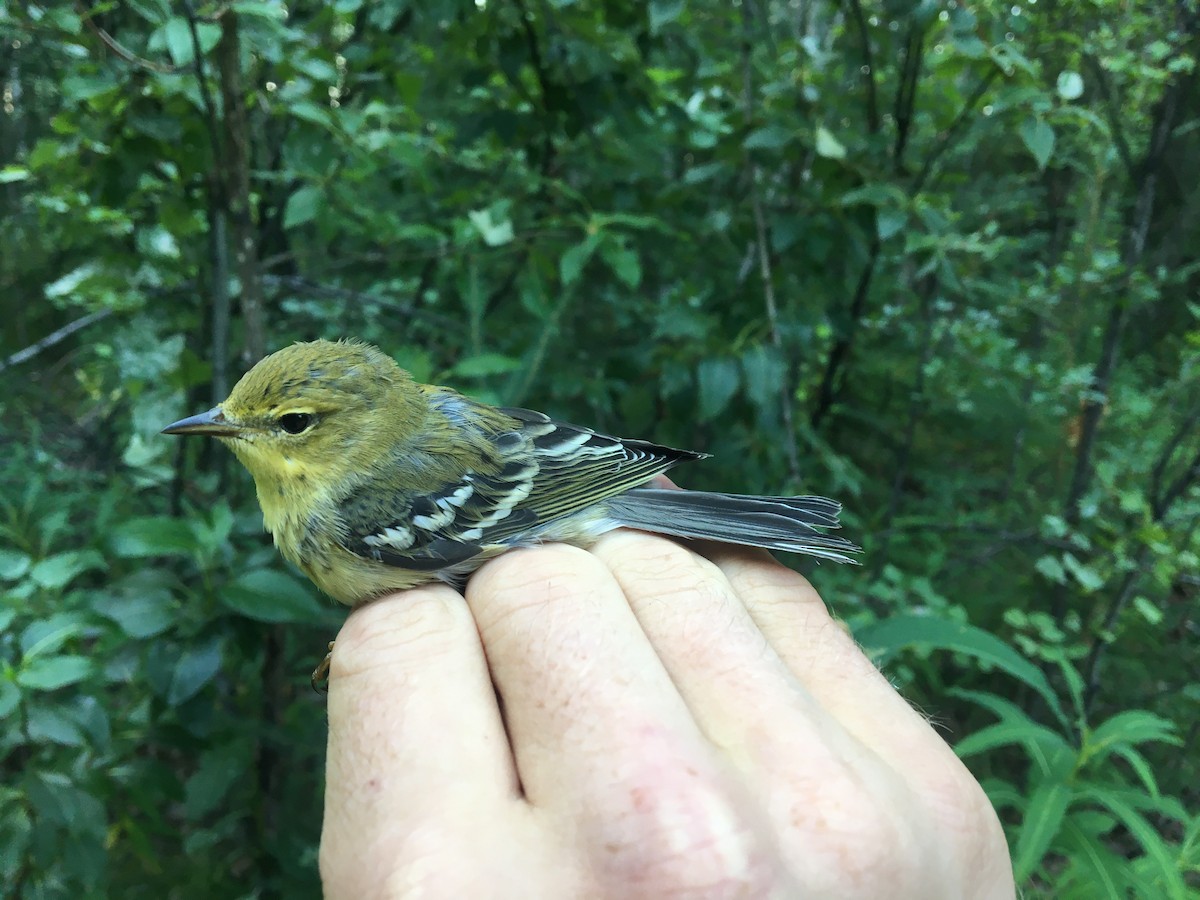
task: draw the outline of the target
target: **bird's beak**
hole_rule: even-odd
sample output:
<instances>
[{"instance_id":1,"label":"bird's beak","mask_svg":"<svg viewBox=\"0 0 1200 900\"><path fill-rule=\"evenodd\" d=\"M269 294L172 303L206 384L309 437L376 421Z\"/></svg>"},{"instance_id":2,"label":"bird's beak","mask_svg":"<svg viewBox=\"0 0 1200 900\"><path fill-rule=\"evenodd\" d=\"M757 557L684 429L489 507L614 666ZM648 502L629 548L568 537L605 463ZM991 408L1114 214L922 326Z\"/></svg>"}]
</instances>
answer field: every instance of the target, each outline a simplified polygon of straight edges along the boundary
<instances>
[{"instance_id":1,"label":"bird's beak","mask_svg":"<svg viewBox=\"0 0 1200 900\"><path fill-rule=\"evenodd\" d=\"M183 435L204 435L218 437L237 437L242 433L242 429L226 419L222 410L219 406L199 414L179 420L169 425L162 430L162 434Z\"/></svg>"}]
</instances>

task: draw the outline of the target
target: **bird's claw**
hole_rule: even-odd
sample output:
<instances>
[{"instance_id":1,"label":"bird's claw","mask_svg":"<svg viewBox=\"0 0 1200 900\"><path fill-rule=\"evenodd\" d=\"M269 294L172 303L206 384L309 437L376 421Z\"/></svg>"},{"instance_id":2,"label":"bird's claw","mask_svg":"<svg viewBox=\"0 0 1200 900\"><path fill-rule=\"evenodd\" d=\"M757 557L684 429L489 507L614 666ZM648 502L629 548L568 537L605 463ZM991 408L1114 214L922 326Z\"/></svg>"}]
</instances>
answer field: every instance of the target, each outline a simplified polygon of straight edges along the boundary
<instances>
[{"instance_id":1,"label":"bird's claw","mask_svg":"<svg viewBox=\"0 0 1200 900\"><path fill-rule=\"evenodd\" d=\"M321 662L311 675L310 683L314 691L318 693L328 693L328 679L335 642L331 640L328 645L328 651Z\"/></svg>"}]
</instances>

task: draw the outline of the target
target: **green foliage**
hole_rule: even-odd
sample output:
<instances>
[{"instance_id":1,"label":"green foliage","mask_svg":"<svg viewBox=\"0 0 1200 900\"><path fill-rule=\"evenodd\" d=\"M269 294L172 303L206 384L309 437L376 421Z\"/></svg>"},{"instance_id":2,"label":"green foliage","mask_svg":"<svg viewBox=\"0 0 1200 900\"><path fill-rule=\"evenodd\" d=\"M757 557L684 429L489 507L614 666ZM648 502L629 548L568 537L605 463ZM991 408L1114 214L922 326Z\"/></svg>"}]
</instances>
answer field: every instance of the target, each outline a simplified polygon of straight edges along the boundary
<instances>
[{"instance_id":1,"label":"green foliage","mask_svg":"<svg viewBox=\"0 0 1200 900\"><path fill-rule=\"evenodd\" d=\"M691 485L768 492L815 490L845 499L849 531L867 546L865 568L819 570L820 589L917 704L935 714L1000 808L1025 896L1186 896L1200 889L1200 695L1195 613L1200 565L1200 350L1197 80L1200 28L1193 5L1089 3L547 3L136 3L0 5L4 116L0 120L0 443L0 881L20 896L315 894L324 726L306 677L340 619L264 542L247 478L215 449L158 438L161 425L212 404L255 356L299 338L356 334L389 349L415 376L618 432L711 451L717 459L684 475Z\"/></svg>"}]
</instances>

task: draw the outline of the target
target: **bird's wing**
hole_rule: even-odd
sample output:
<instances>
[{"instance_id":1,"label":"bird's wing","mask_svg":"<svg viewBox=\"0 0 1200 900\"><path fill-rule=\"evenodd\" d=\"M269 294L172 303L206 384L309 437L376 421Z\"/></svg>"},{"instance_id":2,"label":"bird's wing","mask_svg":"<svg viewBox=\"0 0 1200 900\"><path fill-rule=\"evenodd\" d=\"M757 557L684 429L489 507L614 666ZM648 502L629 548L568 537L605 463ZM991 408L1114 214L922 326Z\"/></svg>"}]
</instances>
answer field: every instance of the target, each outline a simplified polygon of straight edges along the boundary
<instances>
[{"instance_id":1,"label":"bird's wing","mask_svg":"<svg viewBox=\"0 0 1200 900\"><path fill-rule=\"evenodd\" d=\"M532 455L534 469L529 478L529 492L519 506L532 511L542 523L574 512L638 486L679 463L705 458L707 454L681 450L638 440L616 438L584 428L553 420L543 414L527 410L507 408L501 411L522 423L513 433L520 436L526 447L513 446L520 460L528 461ZM514 441L506 435L500 435L498 442Z\"/></svg>"},{"instance_id":2,"label":"bird's wing","mask_svg":"<svg viewBox=\"0 0 1200 900\"><path fill-rule=\"evenodd\" d=\"M676 464L706 456L641 441L620 439L554 420L538 412L508 408L499 410L516 426L488 435L497 465L490 471L469 470L431 493L419 496L400 488L389 497L353 495L343 502L343 508L362 507L346 518L351 522L391 522L368 533L347 533L344 546L356 554L402 568L432 571L462 563L481 553L489 545L515 544L518 537L547 522L571 514L644 483Z\"/></svg>"}]
</instances>

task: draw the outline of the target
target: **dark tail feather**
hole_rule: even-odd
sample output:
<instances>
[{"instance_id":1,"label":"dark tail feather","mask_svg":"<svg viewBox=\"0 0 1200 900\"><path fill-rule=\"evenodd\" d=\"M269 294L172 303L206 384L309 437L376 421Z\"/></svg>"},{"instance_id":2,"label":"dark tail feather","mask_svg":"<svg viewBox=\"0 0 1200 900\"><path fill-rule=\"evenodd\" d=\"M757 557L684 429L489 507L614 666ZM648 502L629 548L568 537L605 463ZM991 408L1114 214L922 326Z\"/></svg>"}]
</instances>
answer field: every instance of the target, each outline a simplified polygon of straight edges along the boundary
<instances>
[{"instance_id":1,"label":"dark tail feather","mask_svg":"<svg viewBox=\"0 0 1200 900\"><path fill-rule=\"evenodd\" d=\"M837 528L841 504L820 496L770 497L678 490L643 488L632 490L606 501L610 515L621 524L632 528L684 538L696 538L800 553L844 563L858 563L851 555L860 552L860 548L846 539L820 532L815 528Z\"/></svg>"}]
</instances>

